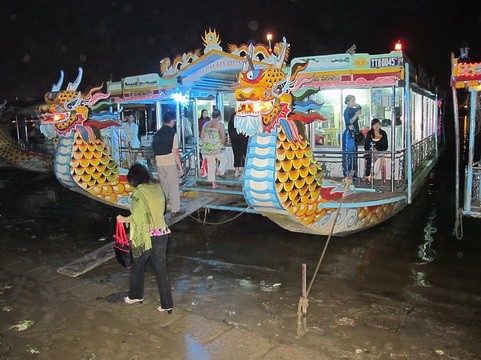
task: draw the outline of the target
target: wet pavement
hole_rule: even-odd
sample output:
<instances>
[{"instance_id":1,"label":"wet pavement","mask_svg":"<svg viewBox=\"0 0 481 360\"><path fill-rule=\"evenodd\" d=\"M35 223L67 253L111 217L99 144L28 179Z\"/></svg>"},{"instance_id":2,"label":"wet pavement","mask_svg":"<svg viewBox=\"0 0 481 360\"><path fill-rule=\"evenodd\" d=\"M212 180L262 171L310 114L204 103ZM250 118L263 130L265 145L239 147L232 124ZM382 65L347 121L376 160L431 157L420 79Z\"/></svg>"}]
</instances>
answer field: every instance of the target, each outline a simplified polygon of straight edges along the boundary
<instances>
[{"instance_id":1,"label":"wet pavement","mask_svg":"<svg viewBox=\"0 0 481 360\"><path fill-rule=\"evenodd\" d=\"M301 289L301 264L306 262L309 276L313 273L327 237L290 233L258 215L245 214L231 222L220 225L203 225L191 217L175 225L169 249L169 264L175 307L172 316L157 312L158 296L152 270L147 269L145 302L141 305L127 305L120 302L128 287L128 274L113 260L78 278L70 278L56 273L57 268L111 241L114 217L119 211L62 188L54 178L34 179L28 173L3 171L0 176L0 343L0 359L383 359L390 358L481 359L481 251L480 240L481 220L464 219L464 239L460 241L451 236L454 219L453 188L445 167L441 163L412 205L390 220L369 230L346 237L332 239L320 272L310 293L306 334L298 338L297 310ZM209 222L224 222L237 213L211 211L207 218Z\"/></svg>"}]
</instances>

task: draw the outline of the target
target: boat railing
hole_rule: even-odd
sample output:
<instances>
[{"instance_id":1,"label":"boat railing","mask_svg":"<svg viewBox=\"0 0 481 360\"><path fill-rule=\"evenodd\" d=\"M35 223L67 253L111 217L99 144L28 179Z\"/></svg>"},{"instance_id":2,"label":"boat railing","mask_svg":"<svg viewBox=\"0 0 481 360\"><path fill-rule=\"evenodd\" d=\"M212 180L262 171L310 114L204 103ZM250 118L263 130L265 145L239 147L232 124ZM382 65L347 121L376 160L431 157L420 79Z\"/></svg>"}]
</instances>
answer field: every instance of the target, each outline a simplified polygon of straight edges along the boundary
<instances>
[{"instance_id":1,"label":"boat railing","mask_svg":"<svg viewBox=\"0 0 481 360\"><path fill-rule=\"evenodd\" d=\"M403 191L406 182L407 160L407 152L405 148L394 151L394 161L390 149L389 149L380 156L373 156L372 151L345 152L338 150L323 150L315 149L314 156L322 168L325 178L338 180L344 177L343 164L343 158L345 163L346 159L355 164L356 174L359 178L363 178L366 161L371 158L373 171L371 180L369 184L355 183L356 186L367 186L379 190L386 190L386 186L393 178L393 183L391 189L396 190ZM417 142L412 145L412 158L411 169L414 177L425 167L426 161L433 160L436 155L436 147L435 134L428 137Z\"/></svg>"},{"instance_id":2,"label":"boat railing","mask_svg":"<svg viewBox=\"0 0 481 360\"><path fill-rule=\"evenodd\" d=\"M480 190L481 182L481 165L478 161L478 163L473 164L472 171L472 177L470 180L468 170L466 167L465 182L466 186L470 186L471 190L464 192L468 195L470 192L470 199L466 199L465 212L469 213L470 215L480 217L481 215L481 188Z\"/></svg>"},{"instance_id":3,"label":"boat railing","mask_svg":"<svg viewBox=\"0 0 481 360\"><path fill-rule=\"evenodd\" d=\"M119 161L122 167L127 169L131 167L134 163L139 163L145 166L152 171L156 171L155 165L155 161L153 153L152 147L142 147L138 148L126 147L121 147Z\"/></svg>"},{"instance_id":4,"label":"boat railing","mask_svg":"<svg viewBox=\"0 0 481 360\"><path fill-rule=\"evenodd\" d=\"M181 160L183 171L184 173L183 178L185 178L189 175L191 170L195 170L197 166L198 162L198 161L194 160L196 159L196 151L195 147L191 147L193 148L187 148L182 152L181 156Z\"/></svg>"},{"instance_id":5,"label":"boat railing","mask_svg":"<svg viewBox=\"0 0 481 360\"><path fill-rule=\"evenodd\" d=\"M392 166L392 155L390 150L373 156L373 151L363 151L351 152L331 150L319 150L315 149L314 155L321 168L326 179L338 180L344 177L343 164L349 161L355 165L356 175L360 180L354 184L360 187L368 187L379 190L386 190L386 188L391 182L392 178L394 182L394 191L400 189L405 182L405 177L406 149L401 149L394 152L394 166ZM371 181L363 181L367 161L371 161Z\"/></svg>"},{"instance_id":6,"label":"boat railing","mask_svg":"<svg viewBox=\"0 0 481 360\"><path fill-rule=\"evenodd\" d=\"M122 155L120 159L121 163L124 168L128 168L135 163L140 163L148 168L152 173L156 174L157 171L154 154L151 146L137 148L123 147L122 146L121 151ZM181 161L184 173L183 178L187 177L192 169L195 169L195 148L191 147L184 150L181 155Z\"/></svg>"},{"instance_id":7,"label":"boat railing","mask_svg":"<svg viewBox=\"0 0 481 360\"><path fill-rule=\"evenodd\" d=\"M436 146L435 135L433 134L426 138L416 142L412 146L412 172L414 177L420 170L424 168L425 162L434 158L436 153Z\"/></svg>"}]
</instances>

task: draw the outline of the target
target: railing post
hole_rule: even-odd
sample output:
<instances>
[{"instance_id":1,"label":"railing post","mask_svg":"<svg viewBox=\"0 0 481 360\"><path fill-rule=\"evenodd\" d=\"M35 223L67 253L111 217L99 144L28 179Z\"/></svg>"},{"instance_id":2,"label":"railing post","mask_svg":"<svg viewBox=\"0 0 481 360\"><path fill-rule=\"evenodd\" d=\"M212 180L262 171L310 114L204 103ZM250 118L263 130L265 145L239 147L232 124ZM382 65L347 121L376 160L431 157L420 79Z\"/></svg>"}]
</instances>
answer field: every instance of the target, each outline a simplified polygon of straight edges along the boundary
<instances>
[{"instance_id":1,"label":"railing post","mask_svg":"<svg viewBox=\"0 0 481 360\"><path fill-rule=\"evenodd\" d=\"M438 122L439 118L438 107L438 101L437 86L436 89L436 93L434 111L434 123L436 127L435 128L433 133L434 135L434 146L435 156L436 160L437 160L439 156L438 145Z\"/></svg>"},{"instance_id":2,"label":"railing post","mask_svg":"<svg viewBox=\"0 0 481 360\"><path fill-rule=\"evenodd\" d=\"M412 204L412 171L413 173L412 165L411 132L411 112L410 89L410 80L409 63L405 63L405 88L404 93L405 103L405 109L404 113L405 117L404 125L405 124L406 142L406 146L407 154L406 152L407 170L407 198L408 204Z\"/></svg>"},{"instance_id":3,"label":"railing post","mask_svg":"<svg viewBox=\"0 0 481 360\"><path fill-rule=\"evenodd\" d=\"M460 178L459 180L460 172L460 153L461 149L460 142L459 119L459 112L457 94L456 88L453 83L452 88L453 105L454 119L455 141L455 152L456 156L455 163L455 211L457 215L460 207ZM451 53L451 66L453 70L455 64L454 55L455 54Z\"/></svg>"},{"instance_id":4,"label":"railing post","mask_svg":"<svg viewBox=\"0 0 481 360\"><path fill-rule=\"evenodd\" d=\"M391 180L391 192L394 192L394 182L395 162L395 157L396 143L395 139L396 131L395 127L396 125L396 113L395 108L396 96L396 87L394 84L392 87L392 93L393 91L391 102L391 168L390 172Z\"/></svg>"},{"instance_id":5,"label":"railing post","mask_svg":"<svg viewBox=\"0 0 481 360\"><path fill-rule=\"evenodd\" d=\"M158 130L161 128L162 124L162 109L160 101L155 101L156 122L156 130Z\"/></svg>"},{"instance_id":6,"label":"railing post","mask_svg":"<svg viewBox=\"0 0 481 360\"><path fill-rule=\"evenodd\" d=\"M473 173L474 151L475 133L476 117L476 102L477 92L470 88L470 113L469 132L468 155L468 163L466 175L465 188L465 193L464 212L471 212L472 193L473 179Z\"/></svg>"}]
</instances>

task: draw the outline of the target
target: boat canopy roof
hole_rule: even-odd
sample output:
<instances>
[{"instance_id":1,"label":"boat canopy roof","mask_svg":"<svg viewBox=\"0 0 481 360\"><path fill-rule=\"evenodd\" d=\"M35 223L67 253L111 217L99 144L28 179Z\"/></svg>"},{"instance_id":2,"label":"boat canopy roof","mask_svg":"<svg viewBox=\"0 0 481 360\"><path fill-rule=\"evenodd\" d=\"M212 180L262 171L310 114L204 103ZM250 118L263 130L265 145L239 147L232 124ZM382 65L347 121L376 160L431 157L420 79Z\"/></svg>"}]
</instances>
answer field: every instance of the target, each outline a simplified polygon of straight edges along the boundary
<instances>
[{"instance_id":1,"label":"boat canopy roof","mask_svg":"<svg viewBox=\"0 0 481 360\"><path fill-rule=\"evenodd\" d=\"M211 98L222 92L231 92L236 85L238 73L245 67L249 55L255 68L265 68L280 63L284 65L289 53L289 46L285 39L272 47L262 44L238 45L228 44L225 51L220 44L220 37L215 30L208 30L202 38L204 47L202 51L198 49L172 58L165 58L160 61L160 75L156 73L127 77L117 82L108 82L107 88L115 102L125 104L146 104L156 102L174 102L174 94L186 95L190 98ZM307 63L307 67L298 73L296 83L292 89L294 97L309 89L363 87L401 86L404 80L404 64L409 61L402 51L393 51L385 54L349 53L299 57L292 59L290 67L283 66L284 71L288 72L296 66Z\"/></svg>"},{"instance_id":2,"label":"boat canopy roof","mask_svg":"<svg viewBox=\"0 0 481 360\"><path fill-rule=\"evenodd\" d=\"M244 44L237 46L230 43L226 52L220 45L220 38L216 31L208 30L202 38L205 50L196 50L176 56L173 60L165 58L160 61L160 68L161 76L154 74L141 75L125 78L118 82L109 82L107 87L115 102L126 104L131 103L151 103L155 101L171 102L173 94L180 93L184 95L188 93L189 97L204 98L214 96L220 92L232 91L237 81L237 75L244 67L247 62L247 54L256 68L268 67L277 62L284 62L287 58L289 44L285 40L281 43L276 44L272 50L264 44L250 45Z\"/></svg>"}]
</instances>

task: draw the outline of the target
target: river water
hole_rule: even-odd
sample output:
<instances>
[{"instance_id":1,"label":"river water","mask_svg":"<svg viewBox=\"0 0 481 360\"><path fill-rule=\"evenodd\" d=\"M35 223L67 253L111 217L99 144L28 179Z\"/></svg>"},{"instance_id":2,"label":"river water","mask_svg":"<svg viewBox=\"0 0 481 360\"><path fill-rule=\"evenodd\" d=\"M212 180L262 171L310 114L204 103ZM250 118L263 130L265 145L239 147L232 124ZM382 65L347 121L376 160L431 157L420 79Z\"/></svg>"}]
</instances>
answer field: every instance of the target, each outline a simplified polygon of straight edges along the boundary
<instances>
[{"instance_id":1,"label":"river water","mask_svg":"<svg viewBox=\"0 0 481 360\"><path fill-rule=\"evenodd\" d=\"M175 225L169 248L169 263L176 306L213 320L261 333L271 338L292 341L304 348L319 351L329 358L347 358L364 355L370 358L409 358L416 357L481 358L481 220L464 219L464 239L456 240L452 235L454 220L454 181L451 162L444 155L414 203L390 220L360 233L332 239L319 273L310 293L306 335L297 338L297 306L301 288L301 264L306 263L310 280L327 237L292 233L286 231L259 215L245 214L234 220L221 225L203 225L191 217ZM8 261L8 256L26 256L54 266L60 266L111 241L114 217L119 211L62 188L53 177L37 178L30 174L14 171L2 171L0 177L0 224L3 234L0 244L3 261ZM86 275L127 289L127 277L113 260ZM236 213L212 211L206 216L209 223L224 222ZM122 296L114 291L106 291L103 298L111 302ZM156 289L152 284L151 291L154 297Z\"/></svg>"}]
</instances>

